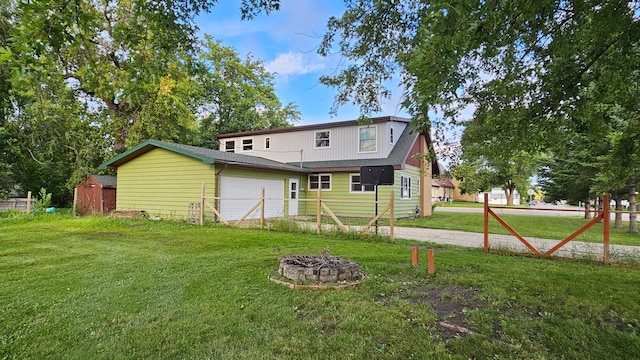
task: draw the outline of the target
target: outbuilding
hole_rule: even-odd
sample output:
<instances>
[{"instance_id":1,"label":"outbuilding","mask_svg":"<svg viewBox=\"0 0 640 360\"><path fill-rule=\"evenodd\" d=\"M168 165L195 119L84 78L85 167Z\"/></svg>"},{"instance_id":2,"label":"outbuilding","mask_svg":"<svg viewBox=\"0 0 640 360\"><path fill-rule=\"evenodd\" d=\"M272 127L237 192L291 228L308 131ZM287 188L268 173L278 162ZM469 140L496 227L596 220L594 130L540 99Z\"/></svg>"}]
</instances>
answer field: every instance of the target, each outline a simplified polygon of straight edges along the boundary
<instances>
[{"instance_id":1,"label":"outbuilding","mask_svg":"<svg viewBox=\"0 0 640 360\"><path fill-rule=\"evenodd\" d=\"M290 213L292 201L285 200L289 184L293 182L298 183L305 180L308 170L296 166L258 157L154 140L149 140L117 156L101 165L101 169L117 169L117 211L143 211L154 218L171 219L188 219L190 215L190 205L201 202L203 183L205 186L205 197L215 203L223 218L227 220L236 220L241 218L261 196L261 189L265 190L264 216L268 218L282 217L286 213ZM214 214L207 209L205 218L212 218ZM256 210L248 219L256 218L259 214Z\"/></svg>"},{"instance_id":2,"label":"outbuilding","mask_svg":"<svg viewBox=\"0 0 640 360\"><path fill-rule=\"evenodd\" d=\"M110 175L90 175L76 187L76 208L81 215L98 214L107 214L116 209L116 187L117 181L116 176Z\"/></svg>"}]
</instances>

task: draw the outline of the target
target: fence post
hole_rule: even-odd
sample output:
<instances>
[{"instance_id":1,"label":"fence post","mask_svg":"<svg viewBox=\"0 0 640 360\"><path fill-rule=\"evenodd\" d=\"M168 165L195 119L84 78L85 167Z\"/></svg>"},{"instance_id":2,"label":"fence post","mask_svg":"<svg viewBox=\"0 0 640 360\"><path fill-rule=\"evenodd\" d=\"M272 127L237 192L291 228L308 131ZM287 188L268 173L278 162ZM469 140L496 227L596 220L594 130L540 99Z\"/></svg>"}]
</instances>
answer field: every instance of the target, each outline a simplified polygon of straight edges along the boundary
<instances>
[{"instance_id":1,"label":"fence post","mask_svg":"<svg viewBox=\"0 0 640 360\"><path fill-rule=\"evenodd\" d=\"M26 212L27 214L30 213L31 209L31 205L32 193L31 191L28 191L27 196Z\"/></svg>"},{"instance_id":2,"label":"fence post","mask_svg":"<svg viewBox=\"0 0 640 360\"><path fill-rule=\"evenodd\" d=\"M201 199L199 213L199 224L202 225L203 225L204 221L204 214L205 196L206 190L205 185L205 181L202 182L201 193Z\"/></svg>"},{"instance_id":3,"label":"fence post","mask_svg":"<svg viewBox=\"0 0 640 360\"><path fill-rule=\"evenodd\" d=\"M316 226L316 231L319 236L321 232L321 190L320 185L317 191L317 206L316 213L317 217Z\"/></svg>"},{"instance_id":4,"label":"fence post","mask_svg":"<svg viewBox=\"0 0 640 360\"><path fill-rule=\"evenodd\" d=\"M605 265L610 263L609 243L610 237L609 239L610 233L610 214L608 194L604 194L603 197L603 242L604 240L603 249L604 253L603 254L603 261Z\"/></svg>"},{"instance_id":5,"label":"fence post","mask_svg":"<svg viewBox=\"0 0 640 360\"><path fill-rule=\"evenodd\" d=\"M264 228L264 224L265 216L264 218L265 210L265 189L263 186L261 189L261 197L260 216L260 228L261 230Z\"/></svg>"},{"instance_id":6,"label":"fence post","mask_svg":"<svg viewBox=\"0 0 640 360\"><path fill-rule=\"evenodd\" d=\"M394 209L394 192L395 191L391 190L390 195L390 207L389 232L390 240L393 241L394 239L394 216L395 218Z\"/></svg>"},{"instance_id":7,"label":"fence post","mask_svg":"<svg viewBox=\"0 0 640 360\"><path fill-rule=\"evenodd\" d=\"M419 264L419 250L418 246L413 246L412 249L412 265L413 267L417 267Z\"/></svg>"},{"instance_id":8,"label":"fence post","mask_svg":"<svg viewBox=\"0 0 640 360\"><path fill-rule=\"evenodd\" d=\"M72 212L73 216L76 216L76 211L78 199L78 187L75 187L74 190L73 201L72 208Z\"/></svg>"},{"instance_id":9,"label":"fence post","mask_svg":"<svg viewBox=\"0 0 640 360\"><path fill-rule=\"evenodd\" d=\"M488 199L488 193L484 193L484 216L483 220L484 234L484 252L488 252L489 250L488 218L489 215L488 210L489 212Z\"/></svg>"}]
</instances>

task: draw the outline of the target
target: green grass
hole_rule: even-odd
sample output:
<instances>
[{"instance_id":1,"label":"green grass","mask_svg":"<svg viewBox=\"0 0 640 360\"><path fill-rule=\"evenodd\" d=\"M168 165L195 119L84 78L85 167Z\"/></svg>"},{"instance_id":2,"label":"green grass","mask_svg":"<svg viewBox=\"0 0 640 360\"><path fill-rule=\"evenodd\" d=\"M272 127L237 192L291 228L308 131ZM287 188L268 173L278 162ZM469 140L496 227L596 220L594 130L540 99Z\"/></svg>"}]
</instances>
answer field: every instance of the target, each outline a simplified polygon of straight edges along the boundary
<instances>
[{"instance_id":1,"label":"green grass","mask_svg":"<svg viewBox=\"0 0 640 360\"><path fill-rule=\"evenodd\" d=\"M564 239L591 220L578 217L512 215L507 214L499 216L522 236L549 239ZM436 229L457 230L471 232L483 232L483 213L441 212L436 211L433 216L395 222L396 226L431 228ZM640 245L640 235L627 233L628 222L624 222L624 229L614 229L612 220L610 227L610 240L611 244L628 245ZM593 242L603 243L603 224L598 223L577 238L576 241ZM490 216L489 221L489 233L494 234L511 234L506 229Z\"/></svg>"},{"instance_id":2,"label":"green grass","mask_svg":"<svg viewBox=\"0 0 640 360\"><path fill-rule=\"evenodd\" d=\"M225 359L311 359L340 358L373 359L443 358L550 359L628 359L640 357L640 271L578 262L556 261L486 254L480 250L432 245L436 251L436 275L429 277L424 267L411 268L409 242L321 236L205 226L197 227L174 223L85 218L48 214L0 220L0 359L140 359L216 358ZM293 290L268 281L267 274L277 268L278 257L292 253L317 254L328 245L332 255L355 259L368 274L359 287L341 291ZM439 321L455 322L460 320L477 335L453 335L438 325Z\"/></svg>"}]
</instances>

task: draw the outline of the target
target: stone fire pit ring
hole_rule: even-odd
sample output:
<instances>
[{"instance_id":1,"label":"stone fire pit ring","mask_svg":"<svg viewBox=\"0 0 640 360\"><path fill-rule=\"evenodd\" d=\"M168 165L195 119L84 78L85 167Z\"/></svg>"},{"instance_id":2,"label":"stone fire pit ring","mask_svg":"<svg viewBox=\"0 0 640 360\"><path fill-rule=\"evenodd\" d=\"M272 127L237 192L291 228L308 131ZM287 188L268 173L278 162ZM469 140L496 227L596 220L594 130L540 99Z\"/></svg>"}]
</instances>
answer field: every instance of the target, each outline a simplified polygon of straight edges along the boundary
<instances>
[{"instance_id":1,"label":"stone fire pit ring","mask_svg":"<svg viewBox=\"0 0 640 360\"><path fill-rule=\"evenodd\" d=\"M278 273L283 280L278 280L271 276L269 278L273 281L294 288L329 289L344 288L352 286L357 286L362 276L358 262L347 259L333 256L313 255L289 255L280 259Z\"/></svg>"}]
</instances>

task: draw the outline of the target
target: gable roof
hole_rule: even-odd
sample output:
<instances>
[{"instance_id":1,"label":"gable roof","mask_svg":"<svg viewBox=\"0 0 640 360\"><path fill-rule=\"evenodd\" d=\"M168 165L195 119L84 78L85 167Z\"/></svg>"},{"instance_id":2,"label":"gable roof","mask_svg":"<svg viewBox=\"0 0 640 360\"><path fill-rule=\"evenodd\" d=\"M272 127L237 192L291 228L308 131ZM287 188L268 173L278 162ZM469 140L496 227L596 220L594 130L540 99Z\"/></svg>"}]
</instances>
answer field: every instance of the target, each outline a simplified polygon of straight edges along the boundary
<instances>
[{"instance_id":1,"label":"gable roof","mask_svg":"<svg viewBox=\"0 0 640 360\"><path fill-rule=\"evenodd\" d=\"M278 162L260 157L227 152L194 146L152 140L148 140L135 147L107 161L100 165L99 169L113 169L146 153L157 148L163 149L199 160L204 164L217 164L236 165L254 168L264 169L289 171L307 173L309 170L294 165Z\"/></svg>"},{"instance_id":2,"label":"gable roof","mask_svg":"<svg viewBox=\"0 0 640 360\"><path fill-rule=\"evenodd\" d=\"M358 125L363 125L357 120L347 120L349 121L344 121L325 123L298 126L294 126L282 128L258 130L252 131L223 134L219 134L215 137L218 139L246 136L292 132L323 129L334 128ZM393 116L384 116L380 117L370 118L371 124L390 122L390 121L406 123L410 123L411 119Z\"/></svg>"}]
</instances>

